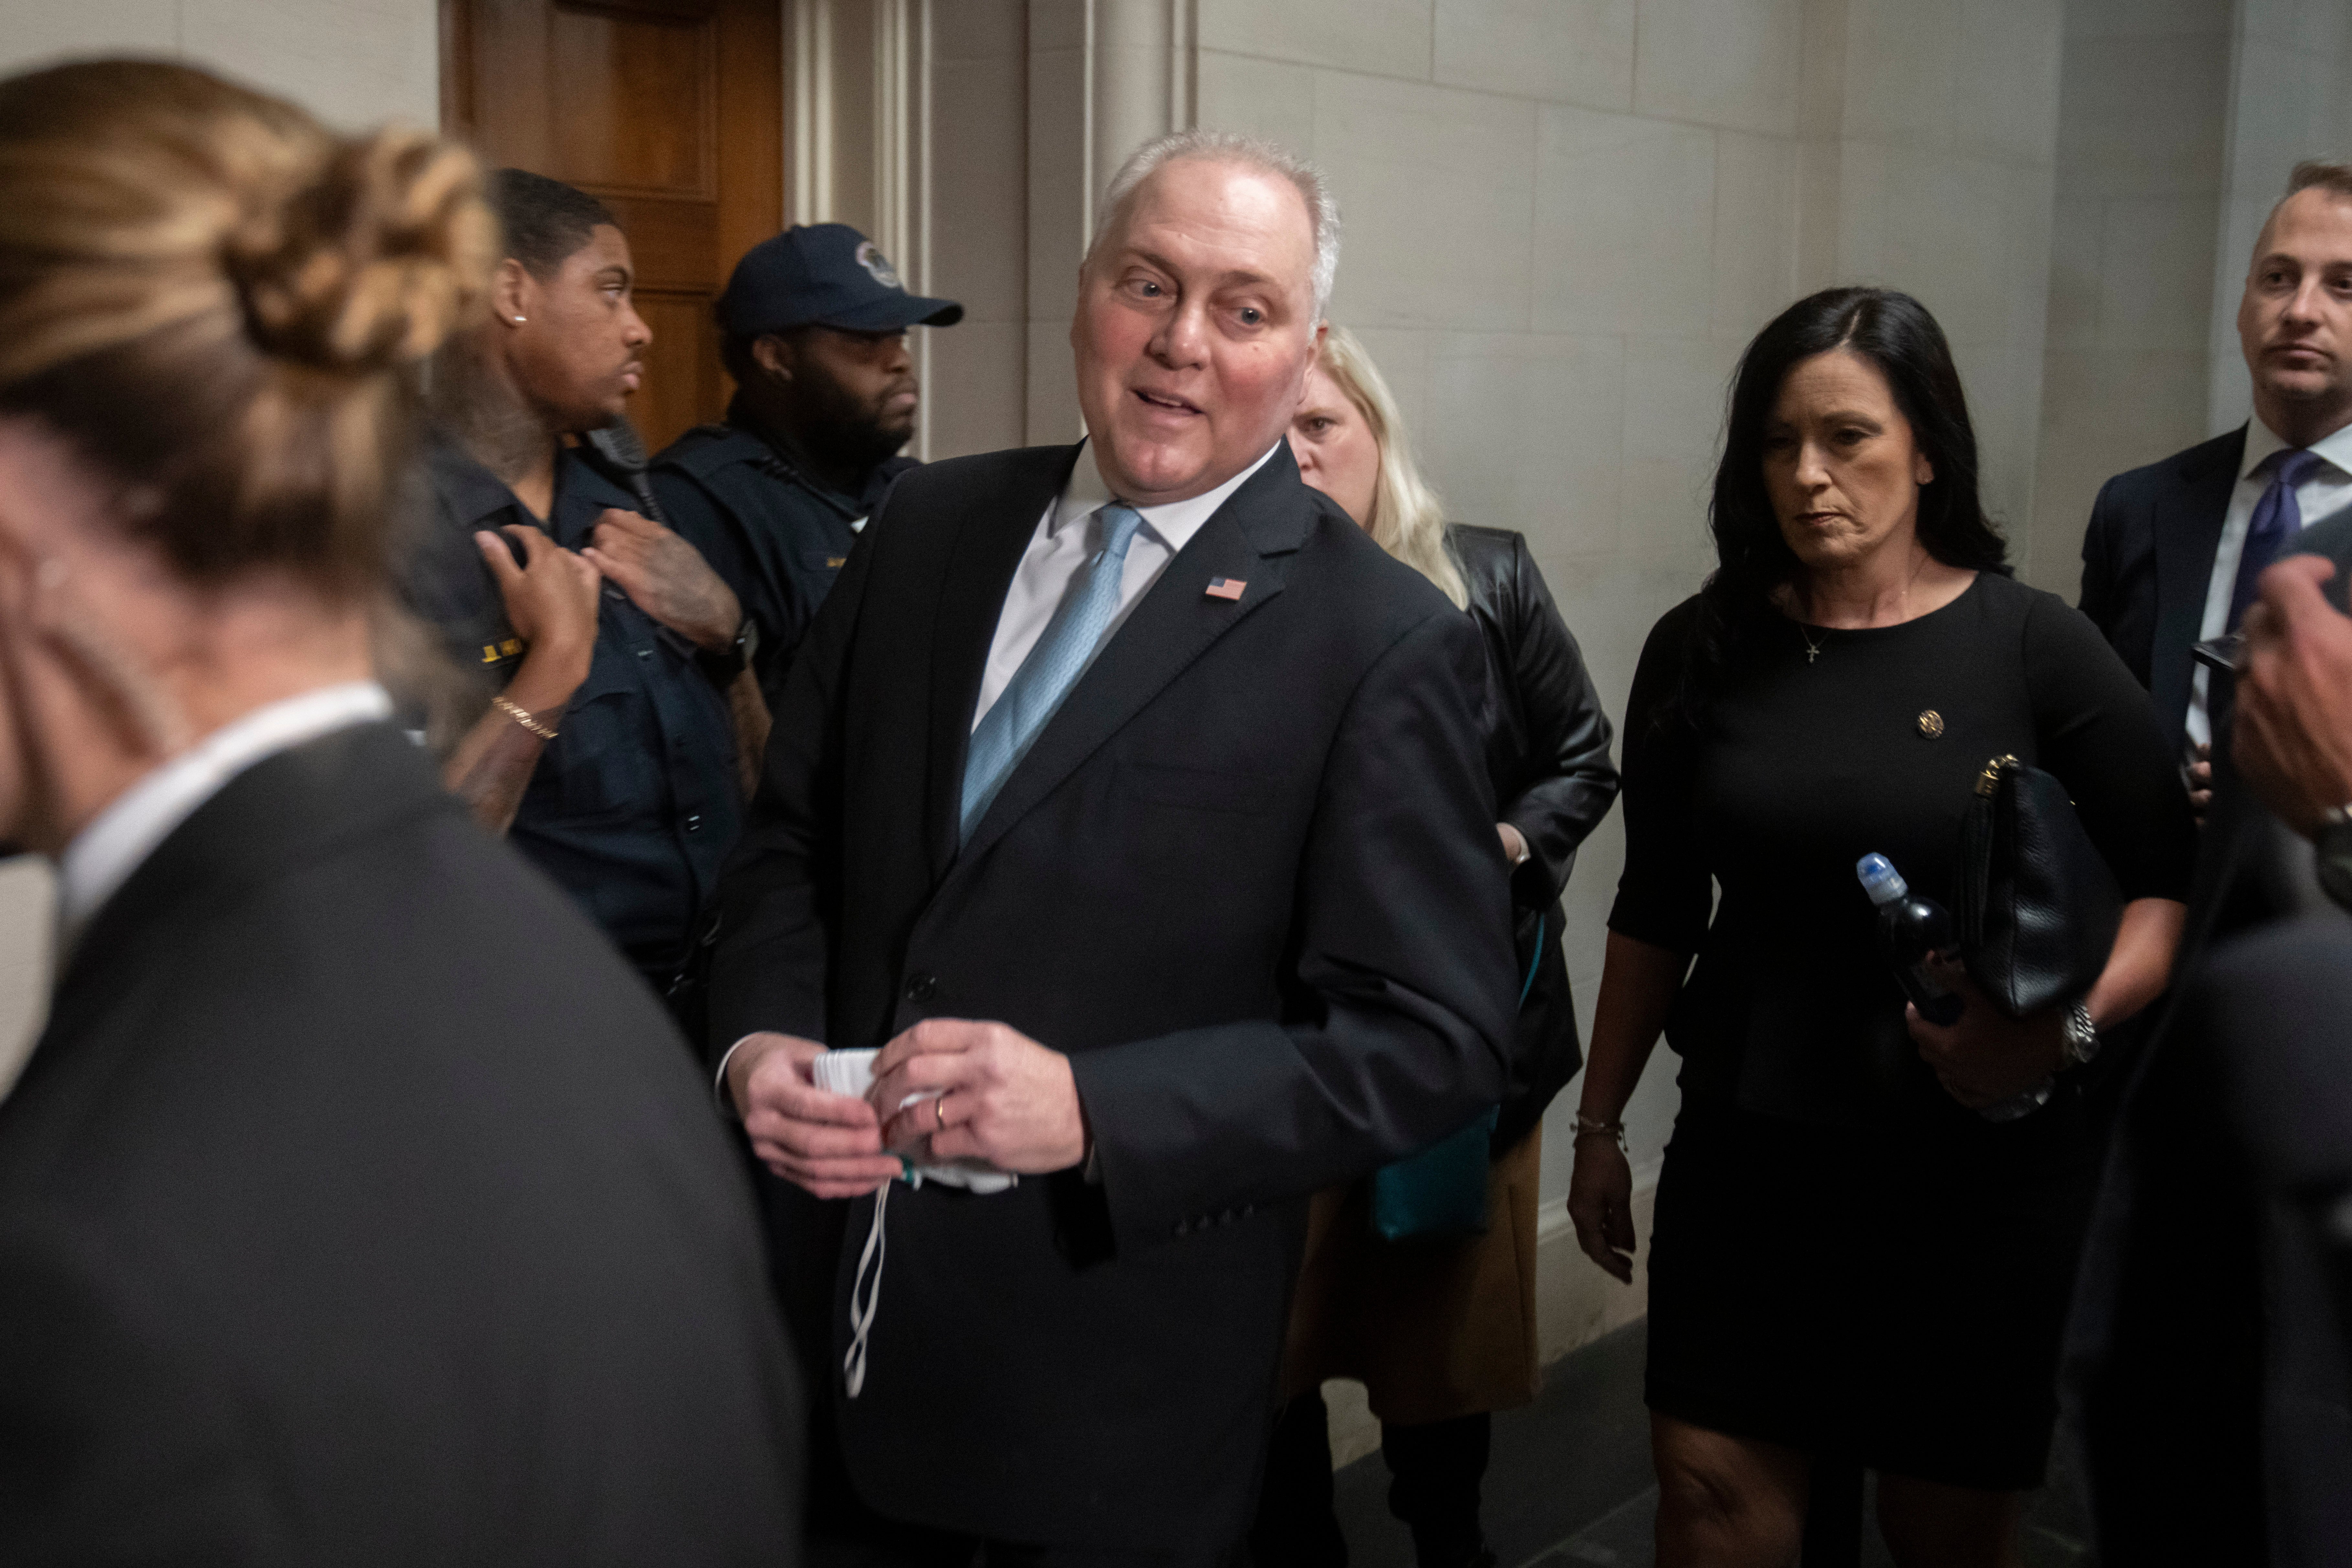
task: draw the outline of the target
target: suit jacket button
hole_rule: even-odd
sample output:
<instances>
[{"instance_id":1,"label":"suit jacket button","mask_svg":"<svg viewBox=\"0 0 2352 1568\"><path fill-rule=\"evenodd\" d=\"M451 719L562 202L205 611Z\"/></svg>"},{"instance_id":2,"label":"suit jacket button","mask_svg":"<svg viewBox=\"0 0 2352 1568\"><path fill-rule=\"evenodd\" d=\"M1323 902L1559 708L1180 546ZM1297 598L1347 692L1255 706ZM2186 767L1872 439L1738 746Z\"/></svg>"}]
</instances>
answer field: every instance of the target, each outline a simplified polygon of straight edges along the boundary
<instances>
[{"instance_id":1,"label":"suit jacket button","mask_svg":"<svg viewBox=\"0 0 2352 1568\"><path fill-rule=\"evenodd\" d=\"M908 1001L917 1004L927 1003L935 993L937 986L936 976L927 973L919 973L909 978L906 985L904 994Z\"/></svg>"}]
</instances>

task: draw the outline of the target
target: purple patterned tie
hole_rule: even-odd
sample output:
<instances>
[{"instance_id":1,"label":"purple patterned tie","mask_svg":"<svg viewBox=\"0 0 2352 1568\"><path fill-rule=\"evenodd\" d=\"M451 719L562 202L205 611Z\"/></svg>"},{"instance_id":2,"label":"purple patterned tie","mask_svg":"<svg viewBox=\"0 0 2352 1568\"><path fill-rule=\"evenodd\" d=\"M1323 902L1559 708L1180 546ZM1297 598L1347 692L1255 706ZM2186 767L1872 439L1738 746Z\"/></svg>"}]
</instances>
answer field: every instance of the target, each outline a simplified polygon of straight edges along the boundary
<instances>
[{"instance_id":1,"label":"purple patterned tie","mask_svg":"<svg viewBox=\"0 0 2352 1568\"><path fill-rule=\"evenodd\" d=\"M2253 510L2238 565L2226 629L2236 630L2257 595L2257 579L2302 531L2302 518L2296 489L2323 460L2317 453L2298 447L2275 454L2264 463L2273 476Z\"/></svg>"}]
</instances>

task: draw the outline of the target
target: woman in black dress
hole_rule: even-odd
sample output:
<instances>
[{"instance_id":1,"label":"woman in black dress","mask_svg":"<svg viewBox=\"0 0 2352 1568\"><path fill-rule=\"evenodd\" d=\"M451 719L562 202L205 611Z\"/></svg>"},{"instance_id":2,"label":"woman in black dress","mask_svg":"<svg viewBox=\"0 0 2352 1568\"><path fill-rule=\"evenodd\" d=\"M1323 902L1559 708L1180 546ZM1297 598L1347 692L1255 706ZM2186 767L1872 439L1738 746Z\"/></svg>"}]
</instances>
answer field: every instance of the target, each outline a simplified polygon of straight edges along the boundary
<instances>
[{"instance_id":1,"label":"woman in black dress","mask_svg":"<svg viewBox=\"0 0 2352 1568\"><path fill-rule=\"evenodd\" d=\"M1632 1277L1631 1184L1618 1120L1662 1029L1681 1057L1682 1104L1661 1177L1652 1248L1648 1396L1660 1486L1660 1563L1793 1563L1813 1455L1855 1458L1880 1472L1879 1522L1900 1563L2013 1563L2020 1490L2040 1484L2054 1415L2056 1349L2127 1023L2160 993L2179 931L2193 845L2188 806L2147 699L2090 623L2056 597L2015 583L1978 500L1975 442L1944 335L1917 301L1885 290L1843 289L1801 300L1759 334L1738 371L1711 511L1720 569L1652 631L1635 677L1625 725L1626 850L1579 1119L1570 1213L1584 1250L1622 1280ZM1883 852L1920 892L1950 905L1958 820L1987 760L2010 753L2060 776L2129 901L2108 965L2080 1005L2114 1048L2075 1064L2064 1007L2011 1022L1975 993L1958 1025L1938 1029L1908 1012L1876 943L1855 860ZM1979 1113L2046 1089L2043 1107L2009 1121Z\"/></svg>"}]
</instances>

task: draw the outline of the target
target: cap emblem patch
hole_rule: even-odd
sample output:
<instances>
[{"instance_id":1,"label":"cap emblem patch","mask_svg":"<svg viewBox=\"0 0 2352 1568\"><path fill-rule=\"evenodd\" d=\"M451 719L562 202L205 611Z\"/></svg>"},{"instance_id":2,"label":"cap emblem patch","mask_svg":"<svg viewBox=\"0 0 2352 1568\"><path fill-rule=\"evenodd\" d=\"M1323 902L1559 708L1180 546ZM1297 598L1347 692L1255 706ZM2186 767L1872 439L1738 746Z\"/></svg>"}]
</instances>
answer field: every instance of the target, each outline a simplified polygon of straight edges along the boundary
<instances>
[{"instance_id":1,"label":"cap emblem patch","mask_svg":"<svg viewBox=\"0 0 2352 1568\"><path fill-rule=\"evenodd\" d=\"M855 254L856 261L878 283L892 289L903 289L903 283L894 268L870 239L860 243Z\"/></svg>"}]
</instances>

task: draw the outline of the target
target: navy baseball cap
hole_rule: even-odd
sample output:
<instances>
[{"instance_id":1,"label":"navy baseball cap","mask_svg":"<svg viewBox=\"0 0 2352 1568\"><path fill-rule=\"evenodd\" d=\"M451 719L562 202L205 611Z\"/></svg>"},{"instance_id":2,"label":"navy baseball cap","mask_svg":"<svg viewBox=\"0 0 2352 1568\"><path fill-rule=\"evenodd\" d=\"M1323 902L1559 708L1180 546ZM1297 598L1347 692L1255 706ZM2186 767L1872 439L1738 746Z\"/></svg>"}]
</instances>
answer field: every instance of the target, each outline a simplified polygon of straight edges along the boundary
<instances>
[{"instance_id":1,"label":"navy baseball cap","mask_svg":"<svg viewBox=\"0 0 2352 1568\"><path fill-rule=\"evenodd\" d=\"M752 247L736 266L717 307L720 325L730 336L749 337L814 323L856 331L894 332L916 324L947 326L961 321L964 308L956 301L911 295L876 245L848 225L830 223L794 226Z\"/></svg>"}]
</instances>

